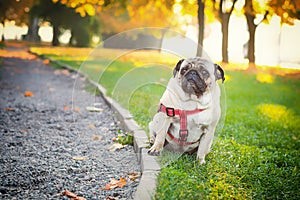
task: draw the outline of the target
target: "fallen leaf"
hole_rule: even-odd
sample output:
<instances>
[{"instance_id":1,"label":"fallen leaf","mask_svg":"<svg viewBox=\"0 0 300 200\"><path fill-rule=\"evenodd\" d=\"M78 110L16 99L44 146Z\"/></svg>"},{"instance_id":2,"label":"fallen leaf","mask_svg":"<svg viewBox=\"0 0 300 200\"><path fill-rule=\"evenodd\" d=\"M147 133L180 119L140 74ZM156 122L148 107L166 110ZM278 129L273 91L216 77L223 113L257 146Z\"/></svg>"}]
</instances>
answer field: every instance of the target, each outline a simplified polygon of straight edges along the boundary
<instances>
[{"instance_id":1,"label":"fallen leaf","mask_svg":"<svg viewBox=\"0 0 300 200\"><path fill-rule=\"evenodd\" d=\"M121 188L125 186L126 185L126 181L125 179L121 177L120 180L117 180L114 178L111 179L110 183L109 183L101 190L109 190L119 187Z\"/></svg>"},{"instance_id":2,"label":"fallen leaf","mask_svg":"<svg viewBox=\"0 0 300 200\"><path fill-rule=\"evenodd\" d=\"M107 196L106 199L107 200L118 200L118 197Z\"/></svg>"},{"instance_id":3,"label":"fallen leaf","mask_svg":"<svg viewBox=\"0 0 300 200\"><path fill-rule=\"evenodd\" d=\"M24 70L18 68L14 70L16 71L14 72L20 73Z\"/></svg>"},{"instance_id":4,"label":"fallen leaf","mask_svg":"<svg viewBox=\"0 0 300 200\"><path fill-rule=\"evenodd\" d=\"M29 130L23 129L25 130L20 130L20 132L24 134L29 132L27 131Z\"/></svg>"},{"instance_id":5,"label":"fallen leaf","mask_svg":"<svg viewBox=\"0 0 300 200\"><path fill-rule=\"evenodd\" d=\"M63 109L65 111L69 110L68 106L64 106Z\"/></svg>"},{"instance_id":6,"label":"fallen leaf","mask_svg":"<svg viewBox=\"0 0 300 200\"><path fill-rule=\"evenodd\" d=\"M53 92L57 89L53 88L49 88L50 93L51 92Z\"/></svg>"},{"instance_id":7,"label":"fallen leaf","mask_svg":"<svg viewBox=\"0 0 300 200\"><path fill-rule=\"evenodd\" d=\"M15 108L7 107L4 109L7 111L15 111Z\"/></svg>"},{"instance_id":8,"label":"fallen leaf","mask_svg":"<svg viewBox=\"0 0 300 200\"><path fill-rule=\"evenodd\" d=\"M73 160L83 161L87 159L86 157L72 157Z\"/></svg>"},{"instance_id":9,"label":"fallen leaf","mask_svg":"<svg viewBox=\"0 0 300 200\"><path fill-rule=\"evenodd\" d=\"M114 151L120 149L121 149L127 146L128 145L123 145L119 143L115 143L107 149L110 151Z\"/></svg>"},{"instance_id":10,"label":"fallen leaf","mask_svg":"<svg viewBox=\"0 0 300 200\"><path fill-rule=\"evenodd\" d=\"M51 62L47 59L45 59L44 61L43 59L43 64L49 64Z\"/></svg>"},{"instance_id":11,"label":"fallen leaf","mask_svg":"<svg viewBox=\"0 0 300 200\"><path fill-rule=\"evenodd\" d=\"M139 172L137 173L133 172L129 174L129 179L132 181L136 180L137 178L141 176L141 173Z\"/></svg>"},{"instance_id":12,"label":"fallen leaf","mask_svg":"<svg viewBox=\"0 0 300 200\"><path fill-rule=\"evenodd\" d=\"M293 135L292 138L293 140L297 140L297 137Z\"/></svg>"},{"instance_id":13,"label":"fallen leaf","mask_svg":"<svg viewBox=\"0 0 300 200\"><path fill-rule=\"evenodd\" d=\"M29 91L25 91L24 94L25 97L33 97L34 96L33 92Z\"/></svg>"},{"instance_id":14,"label":"fallen leaf","mask_svg":"<svg viewBox=\"0 0 300 200\"><path fill-rule=\"evenodd\" d=\"M101 140L103 138L101 136L95 135L93 136L93 140Z\"/></svg>"},{"instance_id":15,"label":"fallen leaf","mask_svg":"<svg viewBox=\"0 0 300 200\"><path fill-rule=\"evenodd\" d=\"M71 198L71 200L86 200L86 198L82 197L79 196L67 190L66 190L60 195L64 196L68 196L67 197Z\"/></svg>"},{"instance_id":16,"label":"fallen leaf","mask_svg":"<svg viewBox=\"0 0 300 200\"><path fill-rule=\"evenodd\" d=\"M103 110L103 109L91 106L87 106L86 109L87 110L91 112L102 112Z\"/></svg>"},{"instance_id":17,"label":"fallen leaf","mask_svg":"<svg viewBox=\"0 0 300 200\"><path fill-rule=\"evenodd\" d=\"M94 129L92 130L96 129L95 125L94 124L90 124L88 127L91 129Z\"/></svg>"},{"instance_id":18,"label":"fallen leaf","mask_svg":"<svg viewBox=\"0 0 300 200\"><path fill-rule=\"evenodd\" d=\"M75 112L79 113L80 112L80 108L78 107L76 107L72 110Z\"/></svg>"},{"instance_id":19,"label":"fallen leaf","mask_svg":"<svg viewBox=\"0 0 300 200\"><path fill-rule=\"evenodd\" d=\"M58 70L55 70L54 73L56 75L61 75L62 74L66 76L70 76L70 72L66 69L62 69Z\"/></svg>"}]
</instances>

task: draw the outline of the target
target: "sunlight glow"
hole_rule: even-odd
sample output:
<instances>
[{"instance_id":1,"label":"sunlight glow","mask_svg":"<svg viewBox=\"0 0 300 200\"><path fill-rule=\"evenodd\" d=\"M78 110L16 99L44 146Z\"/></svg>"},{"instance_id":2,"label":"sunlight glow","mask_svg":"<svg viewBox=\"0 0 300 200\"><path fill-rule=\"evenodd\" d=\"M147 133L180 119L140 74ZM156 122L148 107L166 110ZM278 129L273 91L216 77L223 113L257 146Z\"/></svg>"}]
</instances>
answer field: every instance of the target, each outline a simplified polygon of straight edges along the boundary
<instances>
[{"instance_id":1,"label":"sunlight glow","mask_svg":"<svg viewBox=\"0 0 300 200\"><path fill-rule=\"evenodd\" d=\"M294 120L299 120L299 116L298 118L293 112L282 105L272 104L262 104L257 107L257 108L260 114L266 117L275 122L277 122L281 121L286 123L290 121L290 122Z\"/></svg>"},{"instance_id":2,"label":"sunlight glow","mask_svg":"<svg viewBox=\"0 0 300 200\"><path fill-rule=\"evenodd\" d=\"M261 83L273 83L274 81L274 79L272 75L271 74L263 73L257 73L256 76L256 80Z\"/></svg>"},{"instance_id":3,"label":"sunlight glow","mask_svg":"<svg viewBox=\"0 0 300 200\"><path fill-rule=\"evenodd\" d=\"M178 3L174 4L173 8L173 12L176 14L179 14L180 13L182 9L182 5Z\"/></svg>"}]
</instances>

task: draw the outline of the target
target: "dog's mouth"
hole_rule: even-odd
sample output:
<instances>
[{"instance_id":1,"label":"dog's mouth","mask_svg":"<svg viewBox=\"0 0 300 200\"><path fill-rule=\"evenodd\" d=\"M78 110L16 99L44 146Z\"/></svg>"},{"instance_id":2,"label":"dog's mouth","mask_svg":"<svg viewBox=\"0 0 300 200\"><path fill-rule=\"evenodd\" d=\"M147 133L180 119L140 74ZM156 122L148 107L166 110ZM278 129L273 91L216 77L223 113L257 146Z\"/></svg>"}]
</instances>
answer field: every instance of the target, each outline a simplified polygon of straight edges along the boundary
<instances>
[{"instance_id":1,"label":"dog's mouth","mask_svg":"<svg viewBox=\"0 0 300 200\"><path fill-rule=\"evenodd\" d=\"M199 98L206 90L207 86L204 80L201 78L200 77L197 72L193 71L192 71L187 74L186 75L183 79L182 83L182 87L185 92L189 94L194 94Z\"/></svg>"}]
</instances>

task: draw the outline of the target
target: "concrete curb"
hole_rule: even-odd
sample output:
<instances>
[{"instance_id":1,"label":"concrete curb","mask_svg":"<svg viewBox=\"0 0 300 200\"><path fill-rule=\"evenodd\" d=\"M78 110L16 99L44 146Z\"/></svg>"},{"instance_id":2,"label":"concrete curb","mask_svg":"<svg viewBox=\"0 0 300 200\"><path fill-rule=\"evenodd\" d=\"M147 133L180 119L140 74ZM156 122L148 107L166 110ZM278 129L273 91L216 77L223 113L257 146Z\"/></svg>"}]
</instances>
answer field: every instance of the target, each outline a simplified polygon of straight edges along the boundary
<instances>
[{"instance_id":1,"label":"concrete curb","mask_svg":"<svg viewBox=\"0 0 300 200\"><path fill-rule=\"evenodd\" d=\"M32 53L29 49L29 53L33 54L43 59L47 59L51 62L71 71L75 71L76 72L87 79L89 83L96 87L105 101L117 115L118 120L121 122L121 126L128 132L133 134L134 140L134 149L137 156L137 159L140 164L141 168L142 174L134 199L137 200L153 200L156 191L157 177L161 168L157 160L157 157L148 155L147 151L147 147L149 143L148 137L146 133L136 122L133 118L133 116L128 110L124 108L114 100L106 95L106 89L102 86L96 82L91 80L84 74L78 70L73 68L70 66L55 60L46 57L33 52Z\"/></svg>"}]
</instances>

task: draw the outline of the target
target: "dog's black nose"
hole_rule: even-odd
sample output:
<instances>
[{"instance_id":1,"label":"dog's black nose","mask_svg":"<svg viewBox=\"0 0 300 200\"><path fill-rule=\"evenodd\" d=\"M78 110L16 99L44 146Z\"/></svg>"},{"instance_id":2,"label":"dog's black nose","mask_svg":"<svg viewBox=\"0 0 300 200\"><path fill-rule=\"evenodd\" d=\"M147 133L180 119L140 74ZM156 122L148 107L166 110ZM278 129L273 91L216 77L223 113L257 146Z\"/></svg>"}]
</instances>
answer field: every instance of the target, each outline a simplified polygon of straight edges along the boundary
<instances>
[{"instance_id":1,"label":"dog's black nose","mask_svg":"<svg viewBox=\"0 0 300 200\"><path fill-rule=\"evenodd\" d=\"M193 77L197 76L197 72L193 70L189 72L189 75Z\"/></svg>"}]
</instances>

